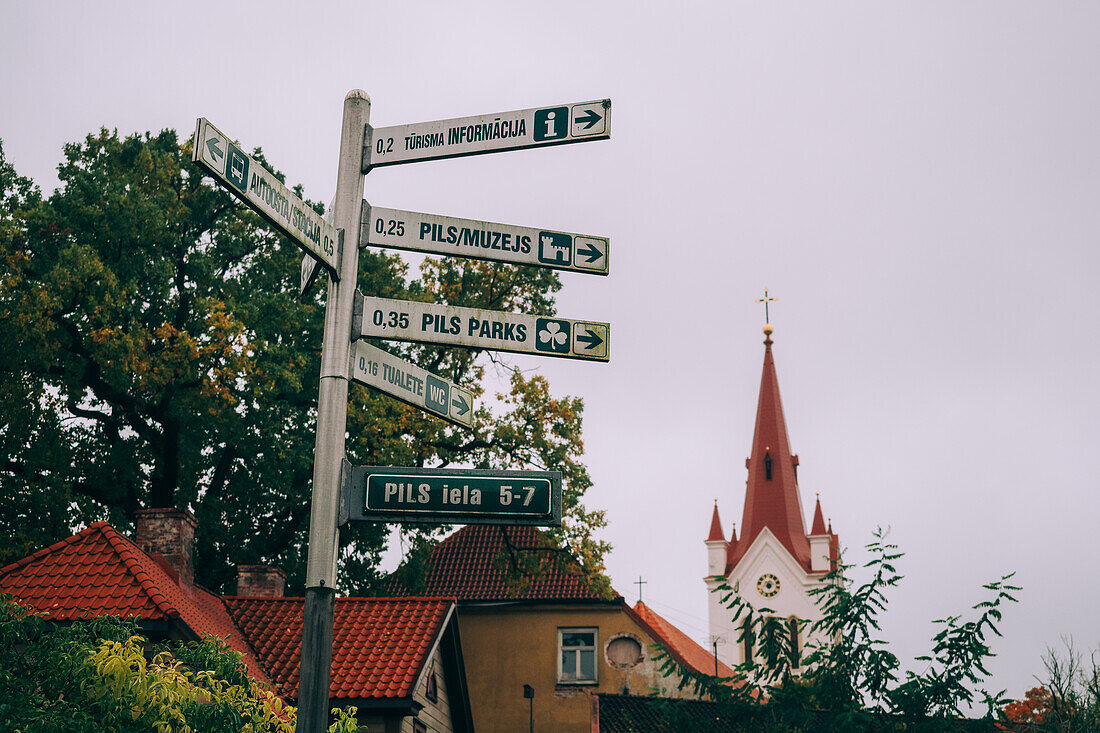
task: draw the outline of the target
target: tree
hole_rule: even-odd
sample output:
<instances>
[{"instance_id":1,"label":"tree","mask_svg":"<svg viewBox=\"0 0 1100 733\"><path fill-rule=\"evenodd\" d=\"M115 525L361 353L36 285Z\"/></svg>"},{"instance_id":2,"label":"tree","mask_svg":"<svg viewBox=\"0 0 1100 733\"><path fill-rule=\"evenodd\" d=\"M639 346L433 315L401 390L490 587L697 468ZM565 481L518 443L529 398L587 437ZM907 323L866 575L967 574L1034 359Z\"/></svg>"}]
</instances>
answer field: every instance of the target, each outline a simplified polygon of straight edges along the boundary
<instances>
[{"instance_id":1,"label":"tree","mask_svg":"<svg viewBox=\"0 0 1100 733\"><path fill-rule=\"evenodd\" d=\"M276 563L288 571L290 587L301 586L307 536L324 287L302 303L297 296L300 250L270 231L256 215L207 180L191 162L190 140L180 145L173 131L124 137L102 130L65 147L58 191L45 198L0 155L0 342L10 346L0 354L0 487L8 499L0 508L0 523L16 540L0 547L3 564L98 518L125 528L141 506L193 508L199 521L195 555L197 579L208 587L232 590L233 564ZM604 517L583 507L582 496L591 483L581 457L582 401L553 397L544 378L525 375L489 354L419 345L387 348L481 395L488 363L510 372L510 390L500 396L499 409L479 408L472 431L463 431L356 385L349 396L348 457L352 462L411 466L465 464L477 467L539 467L564 472L566 526L559 534L595 574L606 546L592 538ZM560 282L552 270L490 263L428 260L415 280L398 257L364 250L357 283L364 292L382 296L552 315ZM387 526L356 523L342 531L341 587L366 593L374 583ZM413 530L412 537L434 536L435 529Z\"/></svg>"},{"instance_id":2,"label":"tree","mask_svg":"<svg viewBox=\"0 0 1100 733\"><path fill-rule=\"evenodd\" d=\"M28 733L51 733L62 730L74 733L169 731L202 731L206 733L293 733L297 711L248 675L240 654L230 650L223 640L209 636L198 642L151 645L137 633L132 623L106 618L57 626L13 603L10 596L0 596L0 719L12 730ZM330 733L349 733L359 728L354 724L355 708L338 711Z\"/></svg>"},{"instance_id":3,"label":"tree","mask_svg":"<svg viewBox=\"0 0 1100 733\"><path fill-rule=\"evenodd\" d=\"M990 675L985 665L994 654L988 644L989 635L998 635L1003 605L1017 601L1012 594L1020 588L1010 584L1011 574L983 586L991 596L972 607L975 617L964 621L960 614L937 620L931 653L917 658L924 670L900 673L901 663L880 637L879 616L887 609L887 590L901 582L895 563L903 556L880 529L866 547L871 557L862 567L870 577L858 586L850 580L854 565L840 562L824 577L822 585L810 591L823 617L809 625L810 637L804 675L794 675L790 662L794 655L789 627L768 608L756 608L727 583L717 587L740 629L739 644L749 639L756 655L733 668L737 677L723 679L697 673L680 665L667 653L661 654L664 675L676 674L698 693L729 707L752 730L956 730L972 704L985 705L985 729L993 730L993 717L1004 696L976 688Z\"/></svg>"},{"instance_id":4,"label":"tree","mask_svg":"<svg viewBox=\"0 0 1100 733\"><path fill-rule=\"evenodd\" d=\"M1100 649L1093 650L1087 663L1071 639L1063 638L1064 651L1060 652L1048 647L1042 659L1044 670L1042 677L1036 677L1041 686L1028 690L1023 700L1013 701L1004 706L1003 713L1008 721L1032 724L1030 729L1046 733L1083 733L1100 730Z\"/></svg>"}]
</instances>

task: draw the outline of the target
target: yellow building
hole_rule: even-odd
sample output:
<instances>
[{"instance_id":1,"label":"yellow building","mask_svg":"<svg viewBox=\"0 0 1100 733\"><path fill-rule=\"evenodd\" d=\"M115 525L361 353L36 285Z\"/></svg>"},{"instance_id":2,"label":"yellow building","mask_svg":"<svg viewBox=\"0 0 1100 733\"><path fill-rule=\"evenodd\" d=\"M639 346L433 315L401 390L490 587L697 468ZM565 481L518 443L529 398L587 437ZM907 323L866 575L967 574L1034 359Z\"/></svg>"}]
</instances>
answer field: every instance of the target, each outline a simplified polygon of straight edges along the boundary
<instances>
[{"instance_id":1,"label":"yellow building","mask_svg":"<svg viewBox=\"0 0 1100 733\"><path fill-rule=\"evenodd\" d=\"M435 548L417 585L417 594L458 598L458 618L474 727L480 733L514 733L531 730L546 732L590 731L595 693L648 695L655 691L664 697L690 696L691 689L677 690L678 677L663 677L655 644L661 643L678 661L701 672L715 673L715 657L643 604L630 608L621 597L602 599L589 589L575 566L560 550L546 547L534 527L480 525L461 528ZM732 676L732 670L719 662L717 669L722 676Z\"/></svg>"}]
</instances>

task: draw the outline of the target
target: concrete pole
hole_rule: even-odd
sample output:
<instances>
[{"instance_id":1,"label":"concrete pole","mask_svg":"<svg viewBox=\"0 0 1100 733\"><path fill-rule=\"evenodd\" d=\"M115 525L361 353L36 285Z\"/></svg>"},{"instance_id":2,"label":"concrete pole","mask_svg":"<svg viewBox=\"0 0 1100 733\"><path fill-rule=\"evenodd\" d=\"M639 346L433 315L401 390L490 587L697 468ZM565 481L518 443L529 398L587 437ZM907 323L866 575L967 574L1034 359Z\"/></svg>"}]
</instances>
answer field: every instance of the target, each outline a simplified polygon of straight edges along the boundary
<instances>
[{"instance_id":1,"label":"concrete pole","mask_svg":"<svg viewBox=\"0 0 1100 733\"><path fill-rule=\"evenodd\" d=\"M362 90L351 90L344 101L338 174L333 214L333 224L343 232L339 279L329 278L321 360L316 442L306 579L297 733L322 733L328 726L332 631L339 535L336 524L340 495L340 473L345 447L350 341L353 300L357 281L359 220L364 184L361 162L370 109L370 99Z\"/></svg>"}]
</instances>

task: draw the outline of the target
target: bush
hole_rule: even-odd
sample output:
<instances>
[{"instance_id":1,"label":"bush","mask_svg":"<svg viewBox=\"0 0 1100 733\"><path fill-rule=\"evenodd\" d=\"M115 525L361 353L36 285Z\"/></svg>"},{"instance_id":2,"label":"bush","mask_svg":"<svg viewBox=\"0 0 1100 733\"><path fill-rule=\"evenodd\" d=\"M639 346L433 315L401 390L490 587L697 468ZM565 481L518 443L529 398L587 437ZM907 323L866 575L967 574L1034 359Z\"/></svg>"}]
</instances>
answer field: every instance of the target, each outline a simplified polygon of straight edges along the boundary
<instances>
[{"instance_id":1,"label":"bush","mask_svg":"<svg viewBox=\"0 0 1100 733\"><path fill-rule=\"evenodd\" d=\"M20 607L8 595L0 596L0 720L19 733L98 733L107 729L121 733L195 731L214 733L293 733L297 713L264 685L248 676L240 654L230 650L224 640L208 636L197 642L154 645L139 635L133 622L104 618L69 624L51 624L42 615ZM335 733L354 730L355 708L337 712L337 721L329 730Z\"/></svg>"}]
</instances>

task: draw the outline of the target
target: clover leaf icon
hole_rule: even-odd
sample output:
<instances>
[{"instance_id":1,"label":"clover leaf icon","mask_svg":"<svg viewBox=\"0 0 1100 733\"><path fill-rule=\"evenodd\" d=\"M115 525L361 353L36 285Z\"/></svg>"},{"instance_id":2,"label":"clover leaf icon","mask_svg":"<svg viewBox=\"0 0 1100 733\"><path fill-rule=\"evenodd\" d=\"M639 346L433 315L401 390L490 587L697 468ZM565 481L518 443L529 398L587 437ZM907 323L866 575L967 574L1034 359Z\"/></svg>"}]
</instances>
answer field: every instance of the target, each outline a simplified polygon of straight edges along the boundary
<instances>
[{"instance_id":1,"label":"clover leaf icon","mask_svg":"<svg viewBox=\"0 0 1100 733\"><path fill-rule=\"evenodd\" d=\"M557 353L568 353L569 323L565 321L539 318L537 322L537 339L536 348L540 351L547 351Z\"/></svg>"},{"instance_id":2,"label":"clover leaf icon","mask_svg":"<svg viewBox=\"0 0 1100 733\"><path fill-rule=\"evenodd\" d=\"M552 341L555 345L559 346L564 345L568 337L561 329L561 324L556 321L551 321L546 324L546 328L539 332L539 336L540 342L547 343Z\"/></svg>"}]
</instances>

